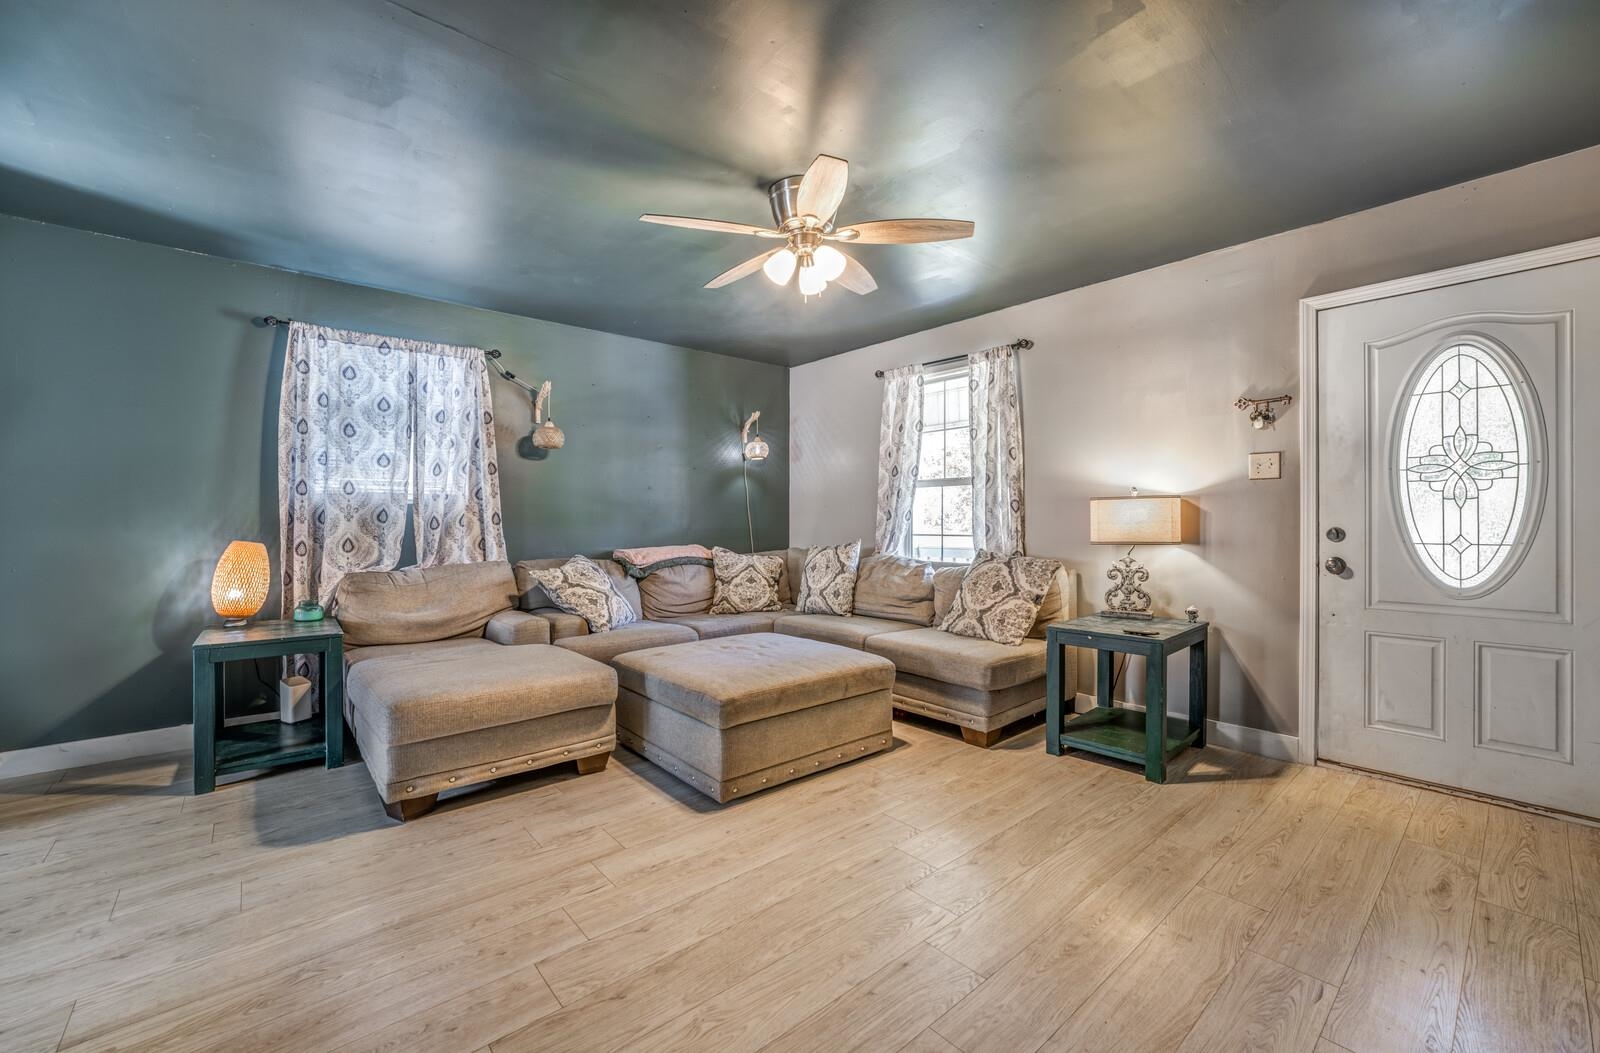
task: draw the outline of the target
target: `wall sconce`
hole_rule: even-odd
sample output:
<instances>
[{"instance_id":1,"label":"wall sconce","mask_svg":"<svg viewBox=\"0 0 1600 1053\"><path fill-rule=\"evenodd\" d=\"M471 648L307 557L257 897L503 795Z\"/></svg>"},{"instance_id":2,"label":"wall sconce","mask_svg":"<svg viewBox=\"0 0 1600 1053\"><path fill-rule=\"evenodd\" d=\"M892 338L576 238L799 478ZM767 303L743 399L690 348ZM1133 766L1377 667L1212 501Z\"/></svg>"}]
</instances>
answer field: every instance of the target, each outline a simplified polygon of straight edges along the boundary
<instances>
[{"instance_id":1,"label":"wall sconce","mask_svg":"<svg viewBox=\"0 0 1600 1053\"><path fill-rule=\"evenodd\" d=\"M754 411L744 423L741 432L741 441L743 445L743 455L746 460L757 461L765 460L769 455L769 446L759 434L759 427L760 411ZM753 426L756 433L752 439L751 432Z\"/></svg>"},{"instance_id":2,"label":"wall sconce","mask_svg":"<svg viewBox=\"0 0 1600 1053\"><path fill-rule=\"evenodd\" d=\"M545 449L559 449L564 446L565 438L561 429L553 423L553 419L544 419L544 415L547 411L553 383L547 379L541 385L534 400L534 421L536 426L531 438L534 447Z\"/></svg>"},{"instance_id":3,"label":"wall sconce","mask_svg":"<svg viewBox=\"0 0 1600 1053\"><path fill-rule=\"evenodd\" d=\"M1271 428L1275 425L1279 414L1273 407L1280 402L1285 410L1292 404L1293 399L1292 395L1287 395L1256 399L1241 395L1234 404L1236 409L1249 411L1249 420L1253 428L1260 430Z\"/></svg>"},{"instance_id":4,"label":"wall sconce","mask_svg":"<svg viewBox=\"0 0 1600 1053\"><path fill-rule=\"evenodd\" d=\"M550 419L545 419L552 390L552 381L545 380L537 389L520 379L500 363L502 352L496 348L484 352L491 366L505 379L526 390L533 398L534 420L535 428L531 436L531 443L535 448L549 450L563 448L565 440L564 432Z\"/></svg>"}]
</instances>

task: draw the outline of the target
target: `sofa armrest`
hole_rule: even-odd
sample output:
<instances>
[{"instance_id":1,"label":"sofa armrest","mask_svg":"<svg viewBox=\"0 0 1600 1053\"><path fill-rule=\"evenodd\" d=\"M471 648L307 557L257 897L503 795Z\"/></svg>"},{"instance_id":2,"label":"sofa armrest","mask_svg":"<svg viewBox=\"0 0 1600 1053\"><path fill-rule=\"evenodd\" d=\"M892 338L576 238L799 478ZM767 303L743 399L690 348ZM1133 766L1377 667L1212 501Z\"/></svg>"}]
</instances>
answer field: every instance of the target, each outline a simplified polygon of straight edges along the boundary
<instances>
[{"instance_id":1,"label":"sofa armrest","mask_svg":"<svg viewBox=\"0 0 1600 1053\"><path fill-rule=\"evenodd\" d=\"M540 608L529 613L533 616L544 620L549 626L551 642L570 637L588 635L589 629L586 621L580 616L554 608Z\"/></svg>"},{"instance_id":2,"label":"sofa armrest","mask_svg":"<svg viewBox=\"0 0 1600 1053\"><path fill-rule=\"evenodd\" d=\"M484 634L486 639L501 645L546 644L551 643L551 627L549 622L542 617L518 610L506 610L493 615L485 625Z\"/></svg>"}]
</instances>

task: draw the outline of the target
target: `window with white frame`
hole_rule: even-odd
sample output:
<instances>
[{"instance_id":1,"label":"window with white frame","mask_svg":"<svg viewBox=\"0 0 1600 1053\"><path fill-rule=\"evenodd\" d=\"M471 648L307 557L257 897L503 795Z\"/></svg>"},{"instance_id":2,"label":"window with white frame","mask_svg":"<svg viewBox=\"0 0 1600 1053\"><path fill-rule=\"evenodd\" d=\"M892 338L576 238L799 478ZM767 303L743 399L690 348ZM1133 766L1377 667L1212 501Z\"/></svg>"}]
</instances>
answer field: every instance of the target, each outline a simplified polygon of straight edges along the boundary
<instances>
[{"instance_id":1,"label":"window with white frame","mask_svg":"<svg viewBox=\"0 0 1600 1053\"><path fill-rule=\"evenodd\" d=\"M923 386L923 424L913 515L912 555L916 558L943 563L969 563L975 555L972 528L973 493L971 455L969 373L965 365L956 369L927 374Z\"/></svg>"}]
</instances>

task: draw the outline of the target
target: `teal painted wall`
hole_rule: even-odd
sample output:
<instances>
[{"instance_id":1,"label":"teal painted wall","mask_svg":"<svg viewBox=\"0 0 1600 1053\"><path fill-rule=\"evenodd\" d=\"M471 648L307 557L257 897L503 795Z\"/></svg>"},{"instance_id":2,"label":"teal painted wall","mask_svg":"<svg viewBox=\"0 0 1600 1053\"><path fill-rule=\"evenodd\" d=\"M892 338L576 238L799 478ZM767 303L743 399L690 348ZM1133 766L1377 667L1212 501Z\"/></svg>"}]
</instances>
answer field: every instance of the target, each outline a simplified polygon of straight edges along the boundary
<instances>
[{"instance_id":1,"label":"teal painted wall","mask_svg":"<svg viewBox=\"0 0 1600 1053\"><path fill-rule=\"evenodd\" d=\"M532 407L521 389L495 379L503 512L511 557L608 552L616 546L689 542L749 547L737 428L757 408L773 456L749 471L757 548L782 547L788 534L788 373L785 368L387 292L0 215L0 325L7 407L0 420L4 497L0 502L0 750L183 724L189 720L189 644L210 620L209 577L216 558L229 538L263 539L277 560L276 421L286 333L257 323L266 313L397 336L500 348L508 367L526 380L553 380L553 417L568 435L565 449L545 454L528 446Z\"/></svg>"}]
</instances>

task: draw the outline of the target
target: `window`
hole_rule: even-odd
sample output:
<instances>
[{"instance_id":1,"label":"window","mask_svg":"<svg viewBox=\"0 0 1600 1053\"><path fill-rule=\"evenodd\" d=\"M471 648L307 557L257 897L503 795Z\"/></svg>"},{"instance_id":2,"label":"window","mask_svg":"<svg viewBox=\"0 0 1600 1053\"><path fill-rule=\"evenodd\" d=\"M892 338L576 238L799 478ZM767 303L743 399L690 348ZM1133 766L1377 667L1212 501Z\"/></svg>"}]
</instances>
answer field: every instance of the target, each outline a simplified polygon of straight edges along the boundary
<instances>
[{"instance_id":1,"label":"window","mask_svg":"<svg viewBox=\"0 0 1600 1053\"><path fill-rule=\"evenodd\" d=\"M972 528L972 483L969 374L966 366L955 370L928 374L923 383L923 424L917 482L913 508L912 556L935 562L969 563L975 555Z\"/></svg>"},{"instance_id":2,"label":"window","mask_svg":"<svg viewBox=\"0 0 1600 1053\"><path fill-rule=\"evenodd\" d=\"M1460 343L1445 347L1423 362L1402 405L1395 456L1397 502L1408 538L1422 568L1440 584L1459 594L1492 590L1514 566L1526 532L1532 490L1530 421L1538 421L1537 409L1529 407L1530 390L1515 361L1476 344Z\"/></svg>"}]
</instances>

